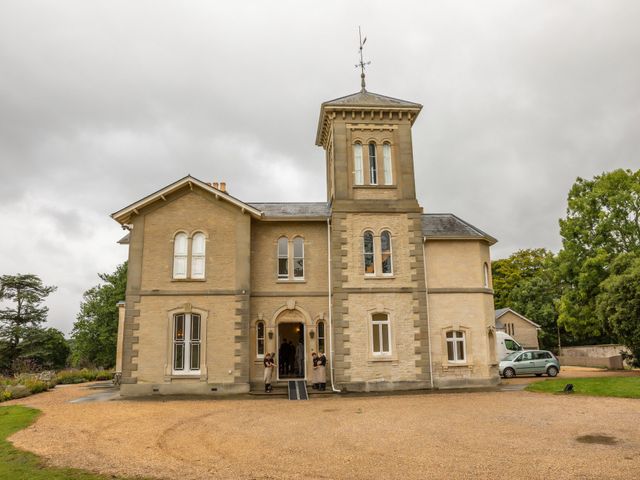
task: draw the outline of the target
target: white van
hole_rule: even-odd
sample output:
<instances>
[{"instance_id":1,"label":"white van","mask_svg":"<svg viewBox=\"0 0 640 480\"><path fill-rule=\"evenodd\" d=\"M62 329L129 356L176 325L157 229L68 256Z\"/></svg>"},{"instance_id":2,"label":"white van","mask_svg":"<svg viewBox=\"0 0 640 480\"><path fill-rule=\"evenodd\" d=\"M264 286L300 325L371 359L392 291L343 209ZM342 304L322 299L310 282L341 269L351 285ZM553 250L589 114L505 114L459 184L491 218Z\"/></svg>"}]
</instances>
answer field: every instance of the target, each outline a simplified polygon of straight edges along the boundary
<instances>
[{"instance_id":1,"label":"white van","mask_svg":"<svg viewBox=\"0 0 640 480\"><path fill-rule=\"evenodd\" d=\"M496 350L497 360L500 361L506 356L511 353L522 350L524 348L509 335L500 331L496 331Z\"/></svg>"}]
</instances>

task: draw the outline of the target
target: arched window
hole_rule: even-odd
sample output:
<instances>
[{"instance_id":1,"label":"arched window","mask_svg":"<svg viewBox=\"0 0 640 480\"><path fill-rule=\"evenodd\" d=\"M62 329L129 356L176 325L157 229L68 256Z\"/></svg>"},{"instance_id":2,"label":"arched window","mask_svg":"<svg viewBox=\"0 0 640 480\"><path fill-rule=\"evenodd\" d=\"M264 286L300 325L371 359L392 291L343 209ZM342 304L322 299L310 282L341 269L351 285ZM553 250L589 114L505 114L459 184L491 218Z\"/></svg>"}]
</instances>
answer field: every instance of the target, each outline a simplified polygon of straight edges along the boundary
<instances>
[{"instance_id":1,"label":"arched window","mask_svg":"<svg viewBox=\"0 0 640 480\"><path fill-rule=\"evenodd\" d=\"M391 156L391 145L388 143L383 143L383 156L384 178L384 185L393 185L392 161Z\"/></svg>"},{"instance_id":2,"label":"arched window","mask_svg":"<svg viewBox=\"0 0 640 480\"><path fill-rule=\"evenodd\" d=\"M483 266L484 280L484 287L489 288L489 268L487 263L485 262Z\"/></svg>"},{"instance_id":3,"label":"arched window","mask_svg":"<svg viewBox=\"0 0 640 480\"><path fill-rule=\"evenodd\" d=\"M205 279L205 235L202 233L196 233L192 239L191 275L191 278L198 279Z\"/></svg>"},{"instance_id":4,"label":"arched window","mask_svg":"<svg viewBox=\"0 0 640 480\"><path fill-rule=\"evenodd\" d=\"M317 325L317 352L320 353L325 353L325 325L324 321L320 321Z\"/></svg>"},{"instance_id":5,"label":"arched window","mask_svg":"<svg viewBox=\"0 0 640 480\"><path fill-rule=\"evenodd\" d=\"M387 231L383 231L381 234L381 246L382 268L382 274L393 274L392 255L391 234Z\"/></svg>"},{"instance_id":6,"label":"arched window","mask_svg":"<svg viewBox=\"0 0 640 480\"><path fill-rule=\"evenodd\" d=\"M187 268L188 246L188 239L187 234L181 232L176 235L174 239L174 253L173 276L174 279L183 279L187 278Z\"/></svg>"},{"instance_id":7,"label":"arched window","mask_svg":"<svg viewBox=\"0 0 640 480\"><path fill-rule=\"evenodd\" d=\"M363 236L363 250L364 270L365 274L375 274L374 257L374 246L373 233L370 231L366 231Z\"/></svg>"},{"instance_id":8,"label":"arched window","mask_svg":"<svg viewBox=\"0 0 640 480\"><path fill-rule=\"evenodd\" d=\"M448 362L456 362L460 363L465 361L466 357L466 353L465 336L464 332L460 331L448 331L446 334Z\"/></svg>"},{"instance_id":9,"label":"arched window","mask_svg":"<svg viewBox=\"0 0 640 480\"><path fill-rule=\"evenodd\" d=\"M377 313L372 315L372 353L375 355L387 355L391 353L391 348L390 325L389 318L386 313Z\"/></svg>"},{"instance_id":10,"label":"arched window","mask_svg":"<svg viewBox=\"0 0 640 480\"><path fill-rule=\"evenodd\" d=\"M370 179L370 185L377 185L378 181L377 176L377 168L376 149L376 145L374 142L370 142L368 146L369 159Z\"/></svg>"},{"instance_id":11,"label":"arched window","mask_svg":"<svg viewBox=\"0 0 640 480\"><path fill-rule=\"evenodd\" d=\"M278 258L278 278L284 279L288 278L288 241L287 237L281 237L278 241L278 252L277 250Z\"/></svg>"},{"instance_id":12,"label":"arched window","mask_svg":"<svg viewBox=\"0 0 640 480\"><path fill-rule=\"evenodd\" d=\"M294 279L304 279L304 239L301 237L296 237L293 242L293 256L294 262L293 273Z\"/></svg>"},{"instance_id":13,"label":"arched window","mask_svg":"<svg viewBox=\"0 0 640 480\"><path fill-rule=\"evenodd\" d=\"M363 149L361 143L354 143L354 185L364 185L363 164Z\"/></svg>"},{"instance_id":14,"label":"arched window","mask_svg":"<svg viewBox=\"0 0 640 480\"><path fill-rule=\"evenodd\" d=\"M174 316L173 340L173 373L196 374L200 372L200 353L201 331L201 318L199 314L183 313Z\"/></svg>"},{"instance_id":15,"label":"arched window","mask_svg":"<svg viewBox=\"0 0 640 480\"><path fill-rule=\"evenodd\" d=\"M257 356L261 358L264 357L265 351L265 325L263 321L259 321L256 325L256 348Z\"/></svg>"}]
</instances>

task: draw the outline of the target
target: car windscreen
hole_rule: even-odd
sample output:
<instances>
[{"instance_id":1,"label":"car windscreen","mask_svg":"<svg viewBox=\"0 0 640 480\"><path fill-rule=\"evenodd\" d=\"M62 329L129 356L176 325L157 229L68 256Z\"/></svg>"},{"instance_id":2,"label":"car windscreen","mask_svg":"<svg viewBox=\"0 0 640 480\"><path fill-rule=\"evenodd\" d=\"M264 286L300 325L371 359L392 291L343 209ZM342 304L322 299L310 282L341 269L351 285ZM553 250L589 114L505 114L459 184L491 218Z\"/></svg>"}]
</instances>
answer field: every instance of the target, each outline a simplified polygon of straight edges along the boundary
<instances>
[{"instance_id":1,"label":"car windscreen","mask_svg":"<svg viewBox=\"0 0 640 480\"><path fill-rule=\"evenodd\" d=\"M512 361L514 358L520 354L520 352L512 352L503 358L503 361Z\"/></svg>"}]
</instances>

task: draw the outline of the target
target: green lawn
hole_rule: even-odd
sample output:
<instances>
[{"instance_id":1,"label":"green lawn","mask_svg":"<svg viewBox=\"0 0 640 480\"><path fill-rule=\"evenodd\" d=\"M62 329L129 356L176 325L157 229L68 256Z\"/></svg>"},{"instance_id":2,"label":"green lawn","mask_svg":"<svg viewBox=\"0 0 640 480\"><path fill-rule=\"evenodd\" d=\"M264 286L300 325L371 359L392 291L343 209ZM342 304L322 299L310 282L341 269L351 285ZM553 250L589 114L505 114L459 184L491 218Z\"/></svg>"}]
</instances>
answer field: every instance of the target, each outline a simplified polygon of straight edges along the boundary
<instances>
[{"instance_id":1,"label":"green lawn","mask_svg":"<svg viewBox=\"0 0 640 480\"><path fill-rule=\"evenodd\" d=\"M527 391L535 392L556 393L561 392L567 383L573 384L575 393L584 395L617 397L632 398L640 398L640 377L594 377L590 378L556 379L542 381L533 383L526 387Z\"/></svg>"},{"instance_id":2,"label":"green lawn","mask_svg":"<svg viewBox=\"0 0 640 480\"><path fill-rule=\"evenodd\" d=\"M40 413L38 410L21 406L6 406L0 408L0 478L15 480L100 480L113 479L118 477L98 475L75 469L57 468L45 467L36 455L14 448L12 444L7 441L7 437L33 423Z\"/></svg>"}]
</instances>

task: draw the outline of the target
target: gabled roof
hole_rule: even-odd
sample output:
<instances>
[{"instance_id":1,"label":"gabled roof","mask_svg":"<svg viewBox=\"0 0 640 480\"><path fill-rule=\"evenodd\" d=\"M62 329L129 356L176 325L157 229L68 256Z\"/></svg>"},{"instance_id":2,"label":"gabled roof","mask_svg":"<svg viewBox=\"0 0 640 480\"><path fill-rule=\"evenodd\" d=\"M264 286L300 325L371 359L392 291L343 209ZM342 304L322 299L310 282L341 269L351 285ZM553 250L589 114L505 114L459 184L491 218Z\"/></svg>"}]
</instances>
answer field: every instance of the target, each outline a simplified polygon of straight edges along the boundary
<instances>
[{"instance_id":1,"label":"gabled roof","mask_svg":"<svg viewBox=\"0 0 640 480\"><path fill-rule=\"evenodd\" d=\"M422 235L428 239L472 239L485 240L491 245L495 244L498 240L485 232L452 214L429 213L422 215Z\"/></svg>"},{"instance_id":2,"label":"gabled roof","mask_svg":"<svg viewBox=\"0 0 640 480\"><path fill-rule=\"evenodd\" d=\"M541 328L541 326L532 321L520 314L513 310L509 308L500 308L502 309L495 310L495 320L497 320L508 312L510 312L539 329Z\"/></svg>"},{"instance_id":3,"label":"gabled roof","mask_svg":"<svg viewBox=\"0 0 640 480\"><path fill-rule=\"evenodd\" d=\"M190 188L200 188L215 195L219 199L226 201L251 214L259 218L262 213L254 207L241 201L225 192L215 188L209 184L188 175L183 178L171 184L112 214L112 218L122 224L127 223L130 219L132 214L137 214L139 209L143 208L157 201L165 200L165 196L170 194L187 186Z\"/></svg>"},{"instance_id":4,"label":"gabled roof","mask_svg":"<svg viewBox=\"0 0 640 480\"><path fill-rule=\"evenodd\" d=\"M300 202L296 203L278 202L272 202L270 203L252 203L248 204L263 212L262 220L300 220L309 219L326 220L330 215L330 211L329 204L325 202Z\"/></svg>"},{"instance_id":5,"label":"gabled roof","mask_svg":"<svg viewBox=\"0 0 640 480\"><path fill-rule=\"evenodd\" d=\"M322 103L320 112L316 138L316 145L322 146L325 139L328 128L329 120L329 114L338 111L365 111L376 112L381 111L402 112L406 112L411 124L413 124L423 106L417 103L399 99L367 91L363 88L361 91L331 100Z\"/></svg>"}]
</instances>

